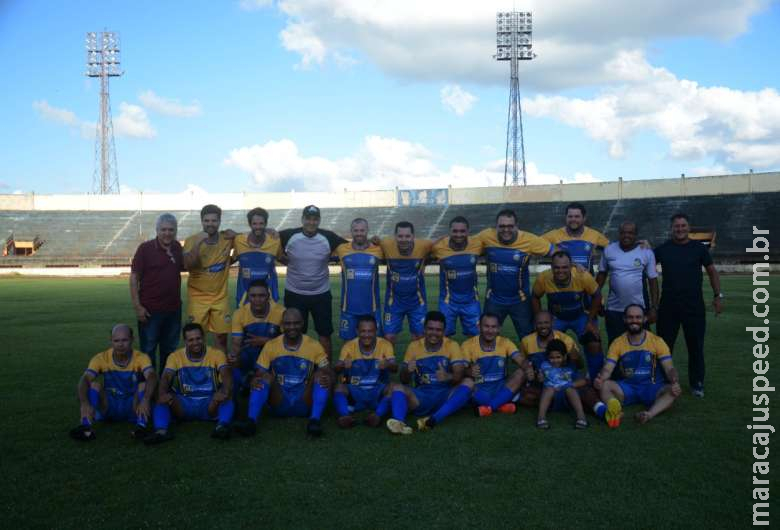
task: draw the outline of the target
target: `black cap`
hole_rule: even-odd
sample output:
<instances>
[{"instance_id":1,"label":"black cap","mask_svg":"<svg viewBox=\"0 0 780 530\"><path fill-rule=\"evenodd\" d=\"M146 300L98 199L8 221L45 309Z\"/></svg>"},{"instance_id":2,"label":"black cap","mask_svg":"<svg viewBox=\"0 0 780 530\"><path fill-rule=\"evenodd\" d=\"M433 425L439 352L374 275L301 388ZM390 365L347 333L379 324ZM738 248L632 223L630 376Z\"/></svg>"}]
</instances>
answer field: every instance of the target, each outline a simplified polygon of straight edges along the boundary
<instances>
[{"instance_id":1,"label":"black cap","mask_svg":"<svg viewBox=\"0 0 780 530\"><path fill-rule=\"evenodd\" d=\"M308 205L310 206L306 206L303 210L303 216L306 217L308 216L321 217L320 209L317 206L313 205Z\"/></svg>"}]
</instances>

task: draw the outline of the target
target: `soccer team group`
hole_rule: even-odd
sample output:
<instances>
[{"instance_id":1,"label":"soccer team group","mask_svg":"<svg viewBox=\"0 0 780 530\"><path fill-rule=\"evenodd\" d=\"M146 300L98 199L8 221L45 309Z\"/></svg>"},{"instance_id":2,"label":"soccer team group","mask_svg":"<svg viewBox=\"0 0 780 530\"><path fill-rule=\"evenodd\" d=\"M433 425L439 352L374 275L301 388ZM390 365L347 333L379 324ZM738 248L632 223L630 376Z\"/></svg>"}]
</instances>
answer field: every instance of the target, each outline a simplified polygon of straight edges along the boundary
<instances>
[{"instance_id":1,"label":"soccer team group","mask_svg":"<svg viewBox=\"0 0 780 530\"><path fill-rule=\"evenodd\" d=\"M704 397L704 307L702 284L704 268L713 287L715 313L723 308L719 279L706 246L689 238L689 220L684 213L671 217L670 239L652 250L648 241L639 241L636 222L623 221L615 243L587 225L584 204L568 204L563 227L538 237L518 229L518 217L512 209L499 211L494 227L470 235L468 220L460 215L449 222L449 235L434 241L416 238L413 224L403 221L396 224L393 238L370 237L367 219L352 220L350 241L320 227L321 211L313 205L303 209L300 228L278 231L267 228L268 212L260 207L247 212L248 232L220 231L221 211L216 205L204 206L200 214L203 231L187 238L182 246L176 239L177 219L169 213L157 217L155 238L139 245L131 265L130 294L137 315L140 351L134 349L133 327L118 323L111 331L111 347L93 357L77 385L81 422L69 434L77 440L95 440L97 421L132 421L132 436L151 445L171 440L170 422L190 420L217 421L212 436L226 440L234 431L244 436L255 435L262 415L309 418L305 429L311 437L323 434L321 417L331 401L341 428L352 428L360 411L367 426L385 425L392 434L413 434L406 415L415 415L418 431L430 430L467 405L481 418L496 413L514 414L521 405L538 409L536 427L549 429L548 411L570 411L576 429L588 428L587 412L614 428L620 425L625 405L642 404L635 420L643 424L669 408L682 391L670 350L682 326L689 357L689 384L693 396ZM328 265L337 261L341 268L339 335L344 342L337 360L331 358L332 306ZM430 262L440 267L438 310L428 311L424 272ZM406 320L412 338L400 363L393 348ZM530 282L529 259L549 256L552 265ZM239 262L234 311L228 296L228 268ZM478 298L478 264L485 263L487 283L483 305ZM511 317L520 347L500 334L505 317ZM275 265L288 266L281 305ZM188 271L186 309L182 326L181 274ZM386 265L386 289L383 311L380 299L380 264ZM597 321L604 317L609 347L604 348ZM458 322L466 339L461 345L452 339ZM305 335L311 315L318 340ZM663 284L659 292L656 262L662 264ZM610 292L604 304L600 290L608 279ZM207 346L206 333L213 332L216 346ZM595 259L600 258L597 276L593 276ZM658 336L649 330L655 322Z\"/></svg>"}]
</instances>

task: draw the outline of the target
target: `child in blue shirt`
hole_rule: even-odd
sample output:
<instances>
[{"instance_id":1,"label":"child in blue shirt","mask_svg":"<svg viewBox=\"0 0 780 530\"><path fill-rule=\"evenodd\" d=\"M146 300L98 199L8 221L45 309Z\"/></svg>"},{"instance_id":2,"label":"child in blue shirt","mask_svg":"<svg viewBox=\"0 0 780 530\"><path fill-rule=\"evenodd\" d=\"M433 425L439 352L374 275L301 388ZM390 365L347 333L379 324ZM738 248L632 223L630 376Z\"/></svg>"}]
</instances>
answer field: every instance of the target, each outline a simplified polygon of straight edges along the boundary
<instances>
[{"instance_id":1,"label":"child in blue shirt","mask_svg":"<svg viewBox=\"0 0 780 530\"><path fill-rule=\"evenodd\" d=\"M537 426L541 429L549 429L550 426L546 418L547 411L552 405L552 410L574 410L577 418L575 424L575 429L586 429L588 425L578 390L586 385L586 381L572 364L568 362L568 353L565 345L561 340L553 339L546 347L546 360L541 364L538 375L540 381L544 385L540 399Z\"/></svg>"}]
</instances>

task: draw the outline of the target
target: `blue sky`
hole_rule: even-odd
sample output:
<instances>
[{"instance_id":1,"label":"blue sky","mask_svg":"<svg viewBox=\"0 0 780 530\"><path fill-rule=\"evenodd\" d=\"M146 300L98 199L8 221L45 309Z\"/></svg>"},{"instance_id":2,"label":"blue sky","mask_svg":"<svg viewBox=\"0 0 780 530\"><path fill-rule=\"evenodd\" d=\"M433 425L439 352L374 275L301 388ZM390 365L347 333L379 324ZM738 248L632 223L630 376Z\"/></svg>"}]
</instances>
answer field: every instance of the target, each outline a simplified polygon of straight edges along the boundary
<instances>
[{"instance_id":1,"label":"blue sky","mask_svg":"<svg viewBox=\"0 0 780 530\"><path fill-rule=\"evenodd\" d=\"M120 183L124 190L179 192L195 185L210 192L367 189L494 185L502 181L509 65L493 61L496 10L512 9L512 2L323 0L158 2L0 1L0 68L3 73L0 140L0 192L89 193L94 169L94 125L98 112L98 82L85 77L84 33L106 29L121 33L123 76L110 81ZM561 0L557 2L513 2L518 9L533 11L536 59L521 66L526 151L530 183L650 178L778 169L780 165L780 5L766 1L675 1Z\"/></svg>"}]
</instances>

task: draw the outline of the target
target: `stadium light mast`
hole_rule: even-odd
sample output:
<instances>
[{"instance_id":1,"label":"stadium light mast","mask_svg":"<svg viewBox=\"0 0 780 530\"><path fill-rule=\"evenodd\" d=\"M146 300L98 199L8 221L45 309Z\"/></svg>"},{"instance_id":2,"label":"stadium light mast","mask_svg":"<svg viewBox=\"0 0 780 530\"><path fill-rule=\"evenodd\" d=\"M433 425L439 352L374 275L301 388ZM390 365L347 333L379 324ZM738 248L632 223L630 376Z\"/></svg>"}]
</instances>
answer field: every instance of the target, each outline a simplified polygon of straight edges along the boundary
<instances>
[{"instance_id":1,"label":"stadium light mast","mask_svg":"<svg viewBox=\"0 0 780 530\"><path fill-rule=\"evenodd\" d=\"M86 76L100 78L100 111L96 132L95 155L95 167L93 175L93 192L101 194L119 193L119 183L112 121L111 114L109 88L109 78L121 76L123 72L120 67L120 50L119 37L116 32L87 32L86 37L87 65Z\"/></svg>"},{"instance_id":2,"label":"stadium light mast","mask_svg":"<svg viewBox=\"0 0 780 530\"><path fill-rule=\"evenodd\" d=\"M513 11L511 12L498 12L496 16L497 36L497 52L494 58L499 61L510 61L511 70L510 83L510 94L508 111L504 186L507 186L507 178L511 165L512 185L519 185L522 177L522 184L526 185L526 171L521 108L519 90L518 61L523 60L532 60L536 55L531 51L532 45L532 13Z\"/></svg>"}]
</instances>

